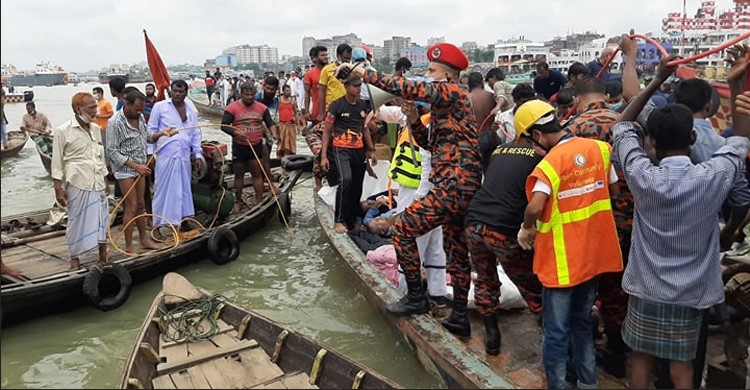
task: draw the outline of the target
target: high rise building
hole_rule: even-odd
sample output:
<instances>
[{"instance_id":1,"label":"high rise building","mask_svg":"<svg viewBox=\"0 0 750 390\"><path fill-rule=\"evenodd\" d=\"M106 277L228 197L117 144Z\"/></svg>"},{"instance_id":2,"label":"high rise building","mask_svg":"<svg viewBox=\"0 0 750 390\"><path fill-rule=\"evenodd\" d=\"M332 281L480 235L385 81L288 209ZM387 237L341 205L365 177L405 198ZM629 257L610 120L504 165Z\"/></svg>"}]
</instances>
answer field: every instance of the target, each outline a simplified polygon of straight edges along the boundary
<instances>
[{"instance_id":1,"label":"high rise building","mask_svg":"<svg viewBox=\"0 0 750 390\"><path fill-rule=\"evenodd\" d=\"M303 52L302 55L305 58L309 58L309 52L315 45L316 47L316 41L315 37L307 36L303 38L302 43Z\"/></svg>"},{"instance_id":2,"label":"high rise building","mask_svg":"<svg viewBox=\"0 0 750 390\"><path fill-rule=\"evenodd\" d=\"M407 48L405 48L400 51L399 56L408 58L412 64L413 67L426 67L429 62L426 54L427 48L416 44L412 44Z\"/></svg>"},{"instance_id":3,"label":"high rise building","mask_svg":"<svg viewBox=\"0 0 750 390\"><path fill-rule=\"evenodd\" d=\"M392 60L396 59L400 56L401 50L405 49L411 46L411 37L395 36L391 37L393 38L384 41L384 56Z\"/></svg>"},{"instance_id":4,"label":"high rise building","mask_svg":"<svg viewBox=\"0 0 750 390\"><path fill-rule=\"evenodd\" d=\"M330 56L335 57L337 47L342 44L347 44L353 47L355 47L362 44L362 39L358 37L355 33L350 33L345 35L335 35L329 38L317 39L313 37L304 37L302 42L303 46L303 56L308 58L309 50L314 46L323 46L327 48Z\"/></svg>"},{"instance_id":5,"label":"high rise building","mask_svg":"<svg viewBox=\"0 0 750 390\"><path fill-rule=\"evenodd\" d=\"M222 51L222 55L232 55L236 56L238 65L253 63L261 64L264 63L279 63L279 57L278 48L272 47L265 45L259 46L241 45L228 48Z\"/></svg>"}]
</instances>

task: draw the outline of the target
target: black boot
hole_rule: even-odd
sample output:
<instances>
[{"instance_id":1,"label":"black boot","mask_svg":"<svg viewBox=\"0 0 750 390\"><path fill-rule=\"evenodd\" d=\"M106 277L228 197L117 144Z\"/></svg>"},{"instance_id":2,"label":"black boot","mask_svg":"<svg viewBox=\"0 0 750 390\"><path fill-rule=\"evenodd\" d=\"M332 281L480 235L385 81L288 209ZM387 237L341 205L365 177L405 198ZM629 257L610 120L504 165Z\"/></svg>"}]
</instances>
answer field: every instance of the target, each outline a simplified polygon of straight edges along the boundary
<instances>
[{"instance_id":1,"label":"black boot","mask_svg":"<svg viewBox=\"0 0 750 390\"><path fill-rule=\"evenodd\" d=\"M442 326L458 337L471 337L471 329L470 322L467 315L467 301L460 301L456 299L457 295L457 287L454 287L454 294L453 309L450 317L446 321L441 322Z\"/></svg>"},{"instance_id":2,"label":"black boot","mask_svg":"<svg viewBox=\"0 0 750 390\"><path fill-rule=\"evenodd\" d=\"M498 324L497 315L496 313L492 313L484 316L483 318L485 326L485 350L487 354L492 355L498 355L500 350L501 339L501 335Z\"/></svg>"},{"instance_id":3,"label":"black boot","mask_svg":"<svg viewBox=\"0 0 750 390\"><path fill-rule=\"evenodd\" d=\"M408 293L397 302L386 305L386 310L390 315L397 316L407 316L417 314L426 314L429 310L429 305L426 294L423 289L421 280L412 282L408 281L407 282Z\"/></svg>"}]
</instances>

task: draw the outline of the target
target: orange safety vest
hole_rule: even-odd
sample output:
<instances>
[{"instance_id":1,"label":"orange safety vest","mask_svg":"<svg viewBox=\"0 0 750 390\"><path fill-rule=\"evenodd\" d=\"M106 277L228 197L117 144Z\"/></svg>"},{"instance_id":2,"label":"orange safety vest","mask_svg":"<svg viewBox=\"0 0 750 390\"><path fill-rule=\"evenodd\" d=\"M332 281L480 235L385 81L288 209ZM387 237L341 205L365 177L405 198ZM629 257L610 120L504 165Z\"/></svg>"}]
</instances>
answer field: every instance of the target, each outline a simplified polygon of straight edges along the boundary
<instances>
[{"instance_id":1,"label":"orange safety vest","mask_svg":"<svg viewBox=\"0 0 750 390\"><path fill-rule=\"evenodd\" d=\"M548 288L577 286L603 273L623 271L623 263L611 205L609 188L610 158L611 146L604 142L576 137L554 147L537 166L527 180L526 190L529 200L536 180L541 180L550 186L552 190L541 217L537 222L537 235L535 241L533 270L543 285Z\"/></svg>"}]
</instances>

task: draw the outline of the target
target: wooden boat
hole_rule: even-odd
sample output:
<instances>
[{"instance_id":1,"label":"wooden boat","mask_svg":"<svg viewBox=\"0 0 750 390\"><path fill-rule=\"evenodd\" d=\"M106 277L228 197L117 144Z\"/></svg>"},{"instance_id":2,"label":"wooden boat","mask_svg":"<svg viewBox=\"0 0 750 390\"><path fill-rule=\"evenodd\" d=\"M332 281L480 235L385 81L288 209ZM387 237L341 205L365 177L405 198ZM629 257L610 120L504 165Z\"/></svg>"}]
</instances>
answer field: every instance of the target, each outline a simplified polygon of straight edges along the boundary
<instances>
[{"instance_id":1,"label":"wooden boat","mask_svg":"<svg viewBox=\"0 0 750 390\"><path fill-rule=\"evenodd\" d=\"M38 154L47 173L51 175L52 144L53 138L50 136L33 136L32 138L35 143L35 148Z\"/></svg>"},{"instance_id":2,"label":"wooden boat","mask_svg":"<svg viewBox=\"0 0 750 390\"><path fill-rule=\"evenodd\" d=\"M223 107L216 107L209 104L194 96L190 96L189 99L194 105L199 113L204 116L209 117L222 119L224 111Z\"/></svg>"},{"instance_id":3,"label":"wooden boat","mask_svg":"<svg viewBox=\"0 0 750 390\"><path fill-rule=\"evenodd\" d=\"M96 250L81 257L82 267L76 270L69 270L69 255L63 229L20 237L4 237L0 255L6 265L24 271L24 276L20 278L1 275L0 298L5 322L14 322L78 306L88 301L104 311L119 306L124 301L110 304L113 300L126 299L130 291L123 292L124 286L146 280L205 256L205 254L237 257L238 251L237 240L262 227L277 214L278 206L272 195L265 192L263 201L237 214L232 214L201 233L183 237L177 246L172 245L162 250L142 252L130 258L110 248L109 265L102 267L96 263ZM302 172L274 168L271 172L272 179L280 191L278 197L286 216L291 210L291 192ZM93 294L101 294L103 301L97 302L91 298L91 292L84 292L85 282L95 283L99 277L102 282L88 287L94 289ZM214 215L196 210L196 219L208 227ZM246 200L253 197L252 183L249 176L245 178L245 191L243 195ZM118 228L113 226L112 234L117 240L118 247L124 248L124 242ZM3 217L3 223L12 219L23 221L30 215ZM231 188L233 177L229 176L224 179L225 188ZM138 235L134 234L134 247L138 247L137 240ZM107 278L108 273L115 278Z\"/></svg>"},{"instance_id":4,"label":"wooden boat","mask_svg":"<svg viewBox=\"0 0 750 390\"><path fill-rule=\"evenodd\" d=\"M368 260L365 255L346 234L338 234L333 230L334 222L333 210L316 193L315 197L315 209L323 230L331 243L332 248L347 265L357 278L360 290L368 301L382 313L390 323L394 334L417 352L417 356L426 369L436 375L450 388L546 388L545 376L542 364L542 331L534 315L527 310L519 311L503 311L498 318L502 334L501 354L497 356L486 355L484 349L484 325L481 318L475 313L471 313L472 337L466 342L460 341L429 315L421 315L405 317L394 317L385 313L385 304L399 300L403 294ZM625 388L625 383L600 370L599 381L600 388Z\"/></svg>"},{"instance_id":5,"label":"wooden boat","mask_svg":"<svg viewBox=\"0 0 750 390\"><path fill-rule=\"evenodd\" d=\"M220 297L194 287L179 274L169 273L164 277L163 290L157 296L147 314L132 350L120 385L120 389L137 389L150 388L159 389L234 388L267 389L368 388L373 389L401 388L400 386L374 371L287 327L277 323L253 311L237 306ZM197 324L203 324L205 329L210 329L211 321L209 317L215 318L216 330L202 337L203 341L192 341L187 337L181 337L173 324L187 315ZM211 307L199 313L188 309L193 305L211 302ZM188 303L174 295L190 298Z\"/></svg>"},{"instance_id":6,"label":"wooden boat","mask_svg":"<svg viewBox=\"0 0 750 390\"><path fill-rule=\"evenodd\" d=\"M20 131L10 131L7 133L8 139L8 147L0 150L0 159L10 157L16 156L23 148L30 137L28 133Z\"/></svg>"}]
</instances>

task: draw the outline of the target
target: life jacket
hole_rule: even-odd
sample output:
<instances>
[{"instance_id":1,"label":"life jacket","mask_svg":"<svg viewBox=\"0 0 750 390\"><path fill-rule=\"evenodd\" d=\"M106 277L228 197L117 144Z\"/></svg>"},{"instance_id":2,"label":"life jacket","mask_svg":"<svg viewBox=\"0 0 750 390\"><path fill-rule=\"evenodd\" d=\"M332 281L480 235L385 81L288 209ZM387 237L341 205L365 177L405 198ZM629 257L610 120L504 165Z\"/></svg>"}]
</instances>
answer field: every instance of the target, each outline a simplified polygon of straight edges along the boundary
<instances>
[{"instance_id":1,"label":"life jacket","mask_svg":"<svg viewBox=\"0 0 750 390\"><path fill-rule=\"evenodd\" d=\"M555 146L537 166L529 177L526 186L527 197L531 199L533 187L537 179L545 182L552 190L537 225L533 270L543 285L549 288L576 286L590 280L600 274L608 272L618 272L624 269L612 209L609 189L610 159L611 147L605 142L575 137L568 141Z\"/></svg>"},{"instance_id":2,"label":"life jacket","mask_svg":"<svg viewBox=\"0 0 750 390\"><path fill-rule=\"evenodd\" d=\"M419 150L419 146L412 142L409 128L405 127L399 136L395 152L389 169L388 176L394 181L402 186L413 189L417 189L421 181L422 168L421 163L422 158Z\"/></svg>"}]
</instances>

